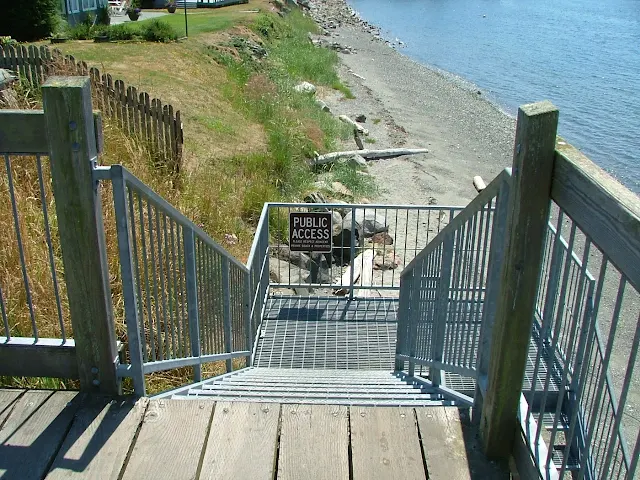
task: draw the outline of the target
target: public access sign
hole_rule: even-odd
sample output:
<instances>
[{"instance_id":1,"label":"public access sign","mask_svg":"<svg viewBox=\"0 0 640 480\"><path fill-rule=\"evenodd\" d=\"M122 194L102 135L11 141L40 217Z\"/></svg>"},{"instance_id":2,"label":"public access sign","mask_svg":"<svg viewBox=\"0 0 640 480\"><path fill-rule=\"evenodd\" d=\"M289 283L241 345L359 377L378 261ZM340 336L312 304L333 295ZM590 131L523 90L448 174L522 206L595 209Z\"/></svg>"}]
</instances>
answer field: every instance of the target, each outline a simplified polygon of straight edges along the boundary
<instances>
[{"instance_id":1,"label":"public access sign","mask_svg":"<svg viewBox=\"0 0 640 480\"><path fill-rule=\"evenodd\" d=\"M314 252L327 253L332 251L332 212L291 212L289 222L289 247L291 251L306 252Z\"/></svg>"}]
</instances>

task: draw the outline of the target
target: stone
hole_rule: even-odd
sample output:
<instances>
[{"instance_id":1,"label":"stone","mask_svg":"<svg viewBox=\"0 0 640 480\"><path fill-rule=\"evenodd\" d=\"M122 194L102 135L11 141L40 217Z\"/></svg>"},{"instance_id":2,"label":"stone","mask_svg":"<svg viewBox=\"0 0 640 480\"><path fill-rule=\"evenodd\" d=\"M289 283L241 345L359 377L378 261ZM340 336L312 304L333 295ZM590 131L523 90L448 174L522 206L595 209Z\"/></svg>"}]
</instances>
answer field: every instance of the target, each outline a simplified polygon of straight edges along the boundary
<instances>
[{"instance_id":1,"label":"stone","mask_svg":"<svg viewBox=\"0 0 640 480\"><path fill-rule=\"evenodd\" d=\"M327 259L323 253L317 252L311 252L310 277L310 283L317 284L331 284L332 279L330 275L329 267L329 263Z\"/></svg>"},{"instance_id":2,"label":"stone","mask_svg":"<svg viewBox=\"0 0 640 480\"><path fill-rule=\"evenodd\" d=\"M225 243L227 243L229 245L235 245L238 243L238 239L237 235L233 234L226 234L224 235Z\"/></svg>"},{"instance_id":3,"label":"stone","mask_svg":"<svg viewBox=\"0 0 640 480\"><path fill-rule=\"evenodd\" d=\"M321 110L326 112L331 113L331 109L330 108L324 101L318 99L317 98L315 102Z\"/></svg>"},{"instance_id":4,"label":"stone","mask_svg":"<svg viewBox=\"0 0 640 480\"><path fill-rule=\"evenodd\" d=\"M342 230L342 217L340 213L336 210L335 209L331 211L332 215L332 236L334 237L338 235L339 235Z\"/></svg>"},{"instance_id":5,"label":"stone","mask_svg":"<svg viewBox=\"0 0 640 480\"><path fill-rule=\"evenodd\" d=\"M317 191L316 192L312 192L306 195L304 198L305 203L328 203L327 200L322 193L321 193Z\"/></svg>"},{"instance_id":6,"label":"stone","mask_svg":"<svg viewBox=\"0 0 640 480\"><path fill-rule=\"evenodd\" d=\"M372 237L374 234L382 232L387 232L388 228L385 217L383 215L377 214L371 210L364 210L360 209L356 211L355 218L357 223L361 226L364 237Z\"/></svg>"},{"instance_id":7,"label":"stone","mask_svg":"<svg viewBox=\"0 0 640 480\"><path fill-rule=\"evenodd\" d=\"M269 259L269 277L272 282L284 285L297 285L309 283L310 279L310 272L306 270L285 261L271 257ZM301 294L308 293L311 289L300 287L283 287L286 288L292 288L296 294Z\"/></svg>"},{"instance_id":8,"label":"stone","mask_svg":"<svg viewBox=\"0 0 640 480\"><path fill-rule=\"evenodd\" d=\"M342 220L342 228L339 234L333 237L333 256L335 260L340 266L350 262L351 256L352 234L354 241L354 245L356 248L356 256L358 247L362 244L363 237L360 225L358 223L352 224L352 215L348 214Z\"/></svg>"},{"instance_id":9,"label":"stone","mask_svg":"<svg viewBox=\"0 0 640 480\"><path fill-rule=\"evenodd\" d=\"M338 193L344 196L353 197L353 193L343 184L339 182L335 181L331 184L332 189L337 193Z\"/></svg>"},{"instance_id":10,"label":"stone","mask_svg":"<svg viewBox=\"0 0 640 480\"><path fill-rule=\"evenodd\" d=\"M306 253L302 252L291 251L288 245L277 245L270 247L270 251L274 254L273 255L279 259L297 266L298 267L306 270L310 270L311 266L311 259Z\"/></svg>"},{"instance_id":11,"label":"stone","mask_svg":"<svg viewBox=\"0 0 640 480\"><path fill-rule=\"evenodd\" d=\"M376 270L388 270L395 269L402 263L400 258L392 252L382 253L378 252L374 258L374 264L373 268Z\"/></svg>"},{"instance_id":12,"label":"stone","mask_svg":"<svg viewBox=\"0 0 640 480\"><path fill-rule=\"evenodd\" d=\"M12 71L5 69L0 69L0 91L10 86L19 79Z\"/></svg>"},{"instance_id":13,"label":"stone","mask_svg":"<svg viewBox=\"0 0 640 480\"><path fill-rule=\"evenodd\" d=\"M386 232L381 232L374 234L371 238L371 242L375 244L389 245L393 245L394 241L392 237Z\"/></svg>"},{"instance_id":14,"label":"stone","mask_svg":"<svg viewBox=\"0 0 640 480\"><path fill-rule=\"evenodd\" d=\"M316 86L310 83L305 81L300 83L294 87L294 90L301 93L306 93L313 94L317 91Z\"/></svg>"},{"instance_id":15,"label":"stone","mask_svg":"<svg viewBox=\"0 0 640 480\"><path fill-rule=\"evenodd\" d=\"M355 117L355 121L361 123L365 123L366 121L366 117L364 114L360 114Z\"/></svg>"}]
</instances>

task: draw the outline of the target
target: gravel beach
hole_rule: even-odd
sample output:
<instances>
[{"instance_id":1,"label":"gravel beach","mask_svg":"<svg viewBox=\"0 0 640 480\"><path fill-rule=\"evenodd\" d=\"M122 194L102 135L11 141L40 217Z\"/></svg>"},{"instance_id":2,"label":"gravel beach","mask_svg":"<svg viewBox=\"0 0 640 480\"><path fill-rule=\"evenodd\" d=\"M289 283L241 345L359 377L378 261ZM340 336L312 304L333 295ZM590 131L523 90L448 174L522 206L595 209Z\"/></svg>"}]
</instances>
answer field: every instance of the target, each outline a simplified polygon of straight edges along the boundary
<instances>
[{"instance_id":1,"label":"gravel beach","mask_svg":"<svg viewBox=\"0 0 640 480\"><path fill-rule=\"evenodd\" d=\"M369 170L383 191L377 201L383 203L465 205L477 194L471 182L475 175L481 175L487 184L505 167L511 166L515 121L485 99L477 89L452 76L426 67L405 56L380 37L376 28L359 19L343 0L310 1L310 13L325 32L317 40L346 46L353 53L339 53L342 63L339 74L357 98L351 99L327 92L324 100L336 115L344 114L352 118L363 113L367 119L363 126L368 129L375 144L368 144L364 148L427 148L430 153L418 155L371 161ZM353 141L344 144L345 149L356 149Z\"/></svg>"}]
</instances>

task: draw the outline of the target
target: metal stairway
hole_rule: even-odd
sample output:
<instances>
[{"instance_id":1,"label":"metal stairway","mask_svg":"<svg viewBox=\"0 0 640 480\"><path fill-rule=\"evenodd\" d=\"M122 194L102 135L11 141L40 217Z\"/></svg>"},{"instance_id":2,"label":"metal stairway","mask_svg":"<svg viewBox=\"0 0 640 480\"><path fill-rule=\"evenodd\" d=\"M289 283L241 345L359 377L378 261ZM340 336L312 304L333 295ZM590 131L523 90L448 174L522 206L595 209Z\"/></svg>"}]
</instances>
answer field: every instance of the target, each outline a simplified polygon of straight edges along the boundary
<instances>
[{"instance_id":1,"label":"metal stairway","mask_svg":"<svg viewBox=\"0 0 640 480\"><path fill-rule=\"evenodd\" d=\"M267 368L251 367L202 382L174 392L170 396L175 399L199 399L206 398L219 401L267 402L282 403L375 406L431 406L454 405L454 401L446 399L440 391L424 382L416 381L400 374L380 371L362 370L353 371Z\"/></svg>"}]
</instances>

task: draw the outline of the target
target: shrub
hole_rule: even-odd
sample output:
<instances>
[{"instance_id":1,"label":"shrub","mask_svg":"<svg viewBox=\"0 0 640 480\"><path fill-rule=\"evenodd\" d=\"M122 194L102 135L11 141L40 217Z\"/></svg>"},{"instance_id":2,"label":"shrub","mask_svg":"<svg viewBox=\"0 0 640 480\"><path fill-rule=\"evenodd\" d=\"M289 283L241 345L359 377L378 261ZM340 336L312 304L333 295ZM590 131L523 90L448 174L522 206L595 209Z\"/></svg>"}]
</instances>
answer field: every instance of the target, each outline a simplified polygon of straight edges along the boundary
<instances>
[{"instance_id":1,"label":"shrub","mask_svg":"<svg viewBox=\"0 0 640 480\"><path fill-rule=\"evenodd\" d=\"M109 27L107 34L110 40L119 41L126 40L130 40L138 38L138 33L126 24L120 24Z\"/></svg>"},{"instance_id":2,"label":"shrub","mask_svg":"<svg viewBox=\"0 0 640 480\"><path fill-rule=\"evenodd\" d=\"M158 20L154 19L145 24L141 32L142 36L146 41L155 42L162 42L164 43L177 40L178 36L175 30L168 24Z\"/></svg>"},{"instance_id":3,"label":"shrub","mask_svg":"<svg viewBox=\"0 0 640 480\"><path fill-rule=\"evenodd\" d=\"M59 0L22 0L19 2L9 2L12 4L4 8L0 17L0 31L4 35L8 35L20 41L29 41L38 40L50 36L55 30L58 20L58 10Z\"/></svg>"}]
</instances>

